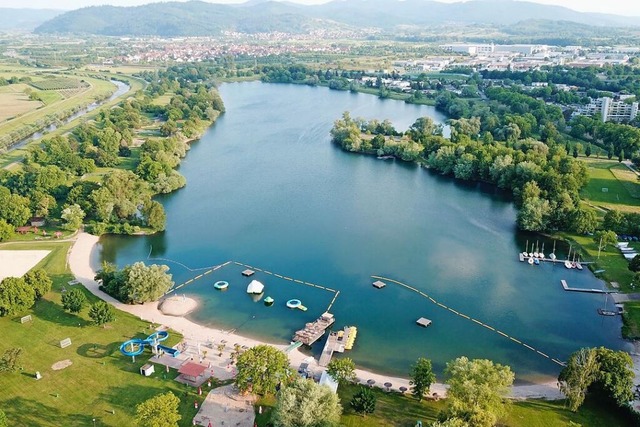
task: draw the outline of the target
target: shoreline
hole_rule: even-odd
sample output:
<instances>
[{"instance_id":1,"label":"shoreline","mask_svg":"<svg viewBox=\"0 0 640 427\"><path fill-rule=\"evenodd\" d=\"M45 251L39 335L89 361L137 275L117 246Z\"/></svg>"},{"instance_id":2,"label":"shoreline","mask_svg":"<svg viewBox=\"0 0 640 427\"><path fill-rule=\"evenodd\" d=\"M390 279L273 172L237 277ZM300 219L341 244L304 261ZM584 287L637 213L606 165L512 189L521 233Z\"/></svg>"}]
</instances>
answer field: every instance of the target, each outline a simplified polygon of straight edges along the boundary
<instances>
[{"instance_id":1,"label":"shoreline","mask_svg":"<svg viewBox=\"0 0 640 427\"><path fill-rule=\"evenodd\" d=\"M274 344L242 336L228 331L202 326L184 317L164 314L159 310L159 302L153 302L140 305L130 305L124 304L101 291L98 284L94 279L95 273L100 265L100 250L99 237L81 231L78 236L68 256L68 263L72 273L78 281L84 285L89 291L103 300L108 302L118 309L136 316L146 321L166 326L182 334L186 341L193 341L197 345L212 341L219 342L223 340L250 347L261 344L266 344L282 350L288 347L288 343L280 344ZM516 399L536 399L556 400L565 398L558 389L556 381L551 381L522 385L515 385L511 387L510 397ZM355 373L360 383L365 384L369 380L374 380L376 386L381 387L387 382L391 382L396 390L402 386L410 388L409 379L384 375L364 369L356 369ZM319 372L324 369L319 366L317 360L296 349L288 353L291 366L296 372L301 363L308 363L309 369L314 372ZM440 383L433 383L430 389L430 394L437 394L438 398L446 396L447 385ZM640 356L636 360L636 366L640 367ZM636 372L640 377L640 368Z\"/></svg>"}]
</instances>

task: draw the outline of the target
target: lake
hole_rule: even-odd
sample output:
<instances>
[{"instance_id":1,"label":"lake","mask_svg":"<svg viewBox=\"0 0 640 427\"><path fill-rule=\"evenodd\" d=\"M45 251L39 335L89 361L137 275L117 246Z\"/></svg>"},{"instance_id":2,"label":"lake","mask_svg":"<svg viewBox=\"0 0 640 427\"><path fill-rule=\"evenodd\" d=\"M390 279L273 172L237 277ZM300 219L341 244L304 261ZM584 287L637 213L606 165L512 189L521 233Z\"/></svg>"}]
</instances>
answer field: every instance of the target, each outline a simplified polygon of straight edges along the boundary
<instances>
[{"instance_id":1,"label":"lake","mask_svg":"<svg viewBox=\"0 0 640 427\"><path fill-rule=\"evenodd\" d=\"M330 142L329 130L346 109L355 117L390 119L399 130L404 130L420 116L429 116L442 123L446 118L432 107L412 105L369 95L332 91L327 88L255 83L224 84L220 89L227 110L193 147L179 169L189 184L173 194L158 198L167 212L167 231L153 236L103 236L103 258L122 266L139 260L169 264L177 285L204 272L204 268L232 260L341 291L332 308L337 327L352 325L359 327L354 349L347 354L360 366L405 377L411 364L420 356L432 359L436 372L442 372L446 362L462 355L489 359L512 366L520 382L556 376L561 368L547 358L391 282L382 290L373 289L371 275L381 275L407 283L460 313L483 322L556 359L564 360L579 347L602 345L615 349L627 348L620 336L621 318L598 316L596 308L614 305L601 295L563 292L561 278L576 287L603 288L603 283L586 271L567 270L561 265L530 266L519 262L517 255L529 243L543 238L515 230L515 210L508 196L487 185L455 181L411 164L344 152ZM274 342L288 342L294 332L324 312L334 293L258 272L255 277L266 285L266 294L277 300L271 308L253 300L244 292L250 280L240 275L244 267L232 264L181 288L179 292L198 299L202 305L189 318L199 323ZM286 309L286 300L299 298L309 311ZM212 284L218 280L230 281L226 292L214 291ZM434 321L426 330L414 325L419 316ZM323 340L310 350L317 355L321 351ZM558 245L556 253L561 256L569 249ZM545 253L551 252L553 242L545 241Z\"/></svg>"}]
</instances>

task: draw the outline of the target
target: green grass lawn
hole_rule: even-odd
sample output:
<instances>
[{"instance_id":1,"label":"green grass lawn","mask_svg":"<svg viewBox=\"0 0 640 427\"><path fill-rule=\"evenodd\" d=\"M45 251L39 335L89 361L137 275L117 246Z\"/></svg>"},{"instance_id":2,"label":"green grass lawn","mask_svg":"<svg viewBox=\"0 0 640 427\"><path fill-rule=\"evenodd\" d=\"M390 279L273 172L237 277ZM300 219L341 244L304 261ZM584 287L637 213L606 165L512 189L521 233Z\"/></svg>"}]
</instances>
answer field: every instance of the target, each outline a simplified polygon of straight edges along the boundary
<instances>
[{"instance_id":1,"label":"green grass lawn","mask_svg":"<svg viewBox=\"0 0 640 427\"><path fill-rule=\"evenodd\" d=\"M623 322L622 333L624 337L631 339L640 339L640 301L629 301L624 304L625 308L625 312L623 315Z\"/></svg>"},{"instance_id":2,"label":"green grass lawn","mask_svg":"<svg viewBox=\"0 0 640 427\"><path fill-rule=\"evenodd\" d=\"M594 205L606 208L613 208L625 211L640 212L640 185L635 174L627 169L627 167L616 161L604 160L588 160L587 163L590 178L588 183L581 193L581 197L587 202Z\"/></svg>"},{"instance_id":3,"label":"green grass lawn","mask_svg":"<svg viewBox=\"0 0 640 427\"><path fill-rule=\"evenodd\" d=\"M630 426L634 423L627 419L627 415L616 408L611 408L589 399L577 413L573 413L564 407L564 401L526 400L528 401L516 401L508 407L508 412L505 418L500 421L499 425L505 427L566 427L571 422L584 427L601 427ZM412 397L395 392L387 393L378 388L373 389L377 399L376 409L373 414L364 417L353 412L349 404L359 386L352 385L340 388L338 393L343 407L342 426L351 427L413 427L419 419L426 426L437 419L438 415L446 406L446 400L433 401L429 400L418 401ZM256 404L262 406L263 413L256 418L258 426L263 427L268 425L276 400L272 395L259 400Z\"/></svg>"},{"instance_id":4,"label":"green grass lawn","mask_svg":"<svg viewBox=\"0 0 640 427\"><path fill-rule=\"evenodd\" d=\"M195 412L194 401L201 403L205 394L198 397L196 391L172 380L178 375L176 371L165 372L162 366L157 366L155 375L146 378L139 374L139 368L151 357L148 351L133 363L131 359L120 354L119 347L122 342L133 337L147 337L152 331L148 323L123 312L117 312L116 321L104 328L90 325L86 306L79 315L64 312L60 304L62 287L71 288L67 283L72 277L66 267L66 256L70 243L46 243L38 244L21 243L2 246L2 249L49 249L53 252L39 264L53 276L54 288L28 312L0 319L1 340L0 352L13 347L23 348L22 370L12 373L0 373L0 406L9 418L9 425L22 426L91 426L95 417L97 426L127 426L134 425L135 405L153 396L171 389L180 399L181 426L190 426ZM67 359L73 363L63 370L52 370L52 364ZM182 339L178 333L170 332L168 344L173 345ZM62 350L59 346L59 341L71 337L72 345ZM31 313L33 321L20 324L20 316ZM98 299L85 290L88 299L92 302ZM34 375L38 370L43 378L35 381Z\"/></svg>"}]
</instances>

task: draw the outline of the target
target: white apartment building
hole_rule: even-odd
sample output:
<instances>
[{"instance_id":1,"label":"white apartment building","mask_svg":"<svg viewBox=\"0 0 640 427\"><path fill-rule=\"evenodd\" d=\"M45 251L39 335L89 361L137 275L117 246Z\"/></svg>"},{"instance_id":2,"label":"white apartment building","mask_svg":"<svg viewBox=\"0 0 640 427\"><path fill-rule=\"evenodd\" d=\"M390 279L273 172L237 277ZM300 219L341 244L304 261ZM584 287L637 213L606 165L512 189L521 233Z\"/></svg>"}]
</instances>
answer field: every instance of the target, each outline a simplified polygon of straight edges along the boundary
<instances>
[{"instance_id":1,"label":"white apartment building","mask_svg":"<svg viewBox=\"0 0 640 427\"><path fill-rule=\"evenodd\" d=\"M604 98L592 99L589 104L579 107L574 114L583 115L600 115L603 122L612 121L616 122L629 121L633 120L638 114L639 104L638 102L628 103L610 98L611 97L602 97Z\"/></svg>"}]
</instances>

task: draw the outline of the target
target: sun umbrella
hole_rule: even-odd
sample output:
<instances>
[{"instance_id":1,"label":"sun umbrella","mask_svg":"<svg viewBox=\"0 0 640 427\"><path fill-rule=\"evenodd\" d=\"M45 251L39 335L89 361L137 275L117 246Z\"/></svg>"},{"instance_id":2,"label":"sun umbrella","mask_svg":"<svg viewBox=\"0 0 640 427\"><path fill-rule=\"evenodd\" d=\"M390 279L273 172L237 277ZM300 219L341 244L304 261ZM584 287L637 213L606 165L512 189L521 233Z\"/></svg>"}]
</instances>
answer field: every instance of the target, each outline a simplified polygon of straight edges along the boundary
<instances>
[{"instance_id":1,"label":"sun umbrella","mask_svg":"<svg viewBox=\"0 0 640 427\"><path fill-rule=\"evenodd\" d=\"M384 382L384 386L388 389L387 390L391 388L392 387L392 383L388 382L386 382L385 384Z\"/></svg>"},{"instance_id":2,"label":"sun umbrella","mask_svg":"<svg viewBox=\"0 0 640 427\"><path fill-rule=\"evenodd\" d=\"M409 388L402 386L398 388L400 389L399 390L403 393L404 393L409 390L407 389Z\"/></svg>"},{"instance_id":3,"label":"sun umbrella","mask_svg":"<svg viewBox=\"0 0 640 427\"><path fill-rule=\"evenodd\" d=\"M373 386L374 385L376 381L372 379L370 379L366 381L368 382L366 383L370 386Z\"/></svg>"}]
</instances>

